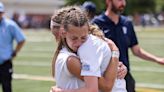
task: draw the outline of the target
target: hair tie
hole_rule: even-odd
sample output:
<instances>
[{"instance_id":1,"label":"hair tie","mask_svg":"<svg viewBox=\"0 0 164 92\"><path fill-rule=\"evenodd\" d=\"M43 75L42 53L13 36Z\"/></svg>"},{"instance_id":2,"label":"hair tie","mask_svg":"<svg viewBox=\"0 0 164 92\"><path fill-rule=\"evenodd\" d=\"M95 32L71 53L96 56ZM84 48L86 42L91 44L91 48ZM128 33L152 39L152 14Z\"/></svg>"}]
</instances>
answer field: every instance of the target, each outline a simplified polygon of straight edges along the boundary
<instances>
[{"instance_id":1,"label":"hair tie","mask_svg":"<svg viewBox=\"0 0 164 92\"><path fill-rule=\"evenodd\" d=\"M53 26L60 26L62 25L58 23L53 21L52 19L51 22L50 27L52 30Z\"/></svg>"}]
</instances>

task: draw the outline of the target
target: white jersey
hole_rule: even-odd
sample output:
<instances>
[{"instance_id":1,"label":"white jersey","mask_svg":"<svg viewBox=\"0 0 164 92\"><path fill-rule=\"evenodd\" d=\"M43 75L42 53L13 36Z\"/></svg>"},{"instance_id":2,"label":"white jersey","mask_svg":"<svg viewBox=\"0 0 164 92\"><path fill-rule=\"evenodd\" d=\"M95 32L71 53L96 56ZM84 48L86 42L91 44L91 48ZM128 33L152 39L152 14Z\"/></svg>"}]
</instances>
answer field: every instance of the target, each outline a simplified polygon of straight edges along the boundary
<instances>
[{"instance_id":1,"label":"white jersey","mask_svg":"<svg viewBox=\"0 0 164 92\"><path fill-rule=\"evenodd\" d=\"M56 86L64 89L76 89L82 87L84 84L84 82L83 82L79 79L75 77L75 76L71 74L67 68L67 66L66 62L69 56L77 56L73 53L69 52L66 48L61 48L63 49L59 52L55 65L55 76Z\"/></svg>"},{"instance_id":2,"label":"white jersey","mask_svg":"<svg viewBox=\"0 0 164 92\"><path fill-rule=\"evenodd\" d=\"M87 41L81 46L80 47L78 50L78 54L80 58L82 65L81 75L84 76L95 76L99 77L103 75L105 70L106 70L107 67L111 58L111 50L106 42L102 40L95 36L91 35L89 35ZM124 79L116 79L114 85L113 90L112 88L112 92L127 92L126 89L126 84Z\"/></svg>"},{"instance_id":3,"label":"white jersey","mask_svg":"<svg viewBox=\"0 0 164 92\"><path fill-rule=\"evenodd\" d=\"M82 63L82 67L81 74L83 76L91 76L95 75L96 76L101 77L103 72L105 71L108 65L111 58L111 50L106 42L102 40L95 36L91 35L89 35L86 42L81 45L83 46L80 46L78 50L78 54Z\"/></svg>"}]
</instances>

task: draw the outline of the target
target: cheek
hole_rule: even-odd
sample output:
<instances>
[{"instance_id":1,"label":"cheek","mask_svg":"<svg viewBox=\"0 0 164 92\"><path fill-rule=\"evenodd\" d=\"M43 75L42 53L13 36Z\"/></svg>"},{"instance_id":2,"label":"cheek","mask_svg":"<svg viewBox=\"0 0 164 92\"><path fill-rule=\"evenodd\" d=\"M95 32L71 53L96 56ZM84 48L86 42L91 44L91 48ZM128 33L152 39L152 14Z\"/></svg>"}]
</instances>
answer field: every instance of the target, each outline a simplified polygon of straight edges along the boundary
<instances>
[{"instance_id":1,"label":"cheek","mask_svg":"<svg viewBox=\"0 0 164 92\"><path fill-rule=\"evenodd\" d=\"M71 40L66 38L66 42L69 47L72 48L73 44L73 40L72 42Z\"/></svg>"}]
</instances>

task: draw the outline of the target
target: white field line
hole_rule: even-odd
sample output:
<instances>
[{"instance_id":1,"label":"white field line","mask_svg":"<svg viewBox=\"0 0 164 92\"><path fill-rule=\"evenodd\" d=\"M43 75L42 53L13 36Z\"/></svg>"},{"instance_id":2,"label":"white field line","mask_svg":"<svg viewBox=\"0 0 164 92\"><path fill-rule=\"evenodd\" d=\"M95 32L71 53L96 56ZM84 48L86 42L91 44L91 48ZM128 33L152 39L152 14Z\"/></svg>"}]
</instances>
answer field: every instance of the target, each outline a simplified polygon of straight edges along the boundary
<instances>
[{"instance_id":1,"label":"white field line","mask_svg":"<svg viewBox=\"0 0 164 92\"><path fill-rule=\"evenodd\" d=\"M136 86L139 87L154 88L157 89L164 89L164 84L160 84L148 83L137 83Z\"/></svg>"},{"instance_id":2,"label":"white field line","mask_svg":"<svg viewBox=\"0 0 164 92\"><path fill-rule=\"evenodd\" d=\"M41 76L35 75L21 74L13 74L13 78L16 79L22 79L35 80L48 81L54 81L52 77L46 76Z\"/></svg>"},{"instance_id":3,"label":"white field line","mask_svg":"<svg viewBox=\"0 0 164 92\"><path fill-rule=\"evenodd\" d=\"M26 74L13 74L13 78L16 79L23 79L32 80L45 81L52 81L52 82L56 80L51 77L47 76L30 75ZM153 88L160 89L164 89L164 84L160 84L148 83L137 83L136 86L139 87Z\"/></svg>"},{"instance_id":4,"label":"white field line","mask_svg":"<svg viewBox=\"0 0 164 92\"><path fill-rule=\"evenodd\" d=\"M49 42L53 41L53 39L48 37L42 37L44 38L38 37L31 37L26 40L29 42Z\"/></svg>"},{"instance_id":5,"label":"white field line","mask_svg":"<svg viewBox=\"0 0 164 92\"><path fill-rule=\"evenodd\" d=\"M38 67L36 66L41 67L49 67L51 64L51 62L48 63L44 62L38 62L34 61L36 62L33 62L29 61L31 62L25 61L27 62L14 62L14 65L27 66L33 66Z\"/></svg>"},{"instance_id":6,"label":"white field line","mask_svg":"<svg viewBox=\"0 0 164 92\"><path fill-rule=\"evenodd\" d=\"M132 67L131 71L132 70L133 71L146 72L151 72L164 73L164 68L150 67Z\"/></svg>"}]
</instances>

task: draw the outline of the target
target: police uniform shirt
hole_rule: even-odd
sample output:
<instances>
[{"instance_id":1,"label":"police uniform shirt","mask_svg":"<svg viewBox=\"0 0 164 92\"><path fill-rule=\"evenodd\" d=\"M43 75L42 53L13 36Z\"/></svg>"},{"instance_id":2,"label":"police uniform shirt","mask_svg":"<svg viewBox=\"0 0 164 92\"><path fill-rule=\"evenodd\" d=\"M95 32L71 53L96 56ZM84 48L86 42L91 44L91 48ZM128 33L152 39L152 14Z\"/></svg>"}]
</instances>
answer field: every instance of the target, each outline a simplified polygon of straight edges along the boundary
<instances>
[{"instance_id":1,"label":"police uniform shirt","mask_svg":"<svg viewBox=\"0 0 164 92\"><path fill-rule=\"evenodd\" d=\"M13 40L16 40L17 43L22 41L25 40L25 37L23 33L22 32L22 31L15 22L9 19L5 18L3 18L0 22L0 64L4 63L5 60L11 59L11 55L13 51Z\"/></svg>"}]
</instances>

